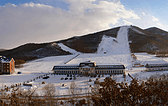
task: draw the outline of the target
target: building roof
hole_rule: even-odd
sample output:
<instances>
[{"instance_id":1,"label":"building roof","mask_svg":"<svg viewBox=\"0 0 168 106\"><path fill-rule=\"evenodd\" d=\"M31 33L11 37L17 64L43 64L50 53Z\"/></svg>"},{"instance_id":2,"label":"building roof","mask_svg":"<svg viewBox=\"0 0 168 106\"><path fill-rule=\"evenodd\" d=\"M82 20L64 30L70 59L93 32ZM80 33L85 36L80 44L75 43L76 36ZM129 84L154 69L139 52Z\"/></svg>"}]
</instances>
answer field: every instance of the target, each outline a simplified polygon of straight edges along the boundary
<instances>
[{"instance_id":1,"label":"building roof","mask_svg":"<svg viewBox=\"0 0 168 106\"><path fill-rule=\"evenodd\" d=\"M63 70L61 69L68 70L73 70L71 69L75 70L73 69L79 69L79 66L67 66L63 65L65 66L55 66L54 65L53 70L57 69L58 70Z\"/></svg>"},{"instance_id":2,"label":"building roof","mask_svg":"<svg viewBox=\"0 0 168 106\"><path fill-rule=\"evenodd\" d=\"M93 61L88 60L90 61L80 62L83 63L97 63Z\"/></svg>"},{"instance_id":3,"label":"building roof","mask_svg":"<svg viewBox=\"0 0 168 106\"><path fill-rule=\"evenodd\" d=\"M91 61L87 61L85 62L81 62L79 65L79 67L89 66L90 67L95 67L96 66L96 62Z\"/></svg>"},{"instance_id":4,"label":"building roof","mask_svg":"<svg viewBox=\"0 0 168 106\"><path fill-rule=\"evenodd\" d=\"M145 66L146 68L150 68L163 67L168 67L168 63L163 63L165 64L146 64Z\"/></svg>"},{"instance_id":5,"label":"building roof","mask_svg":"<svg viewBox=\"0 0 168 106\"><path fill-rule=\"evenodd\" d=\"M123 65L97 65L96 68L99 69L99 68L102 69L125 69L125 66Z\"/></svg>"},{"instance_id":6,"label":"building roof","mask_svg":"<svg viewBox=\"0 0 168 106\"><path fill-rule=\"evenodd\" d=\"M4 56L0 56L0 62L4 63L8 63L13 59L11 58L7 58Z\"/></svg>"},{"instance_id":7,"label":"building roof","mask_svg":"<svg viewBox=\"0 0 168 106\"><path fill-rule=\"evenodd\" d=\"M53 70L56 69L76 69L80 67L85 68L95 67L97 69L125 69L125 66L121 64L103 64L95 65L91 66L87 64L94 64L96 63L94 62L89 61L85 62L82 62L78 65L67 65L69 66L65 65L59 66L55 66L54 65ZM87 65L82 66L80 65L82 64L86 64Z\"/></svg>"}]
</instances>

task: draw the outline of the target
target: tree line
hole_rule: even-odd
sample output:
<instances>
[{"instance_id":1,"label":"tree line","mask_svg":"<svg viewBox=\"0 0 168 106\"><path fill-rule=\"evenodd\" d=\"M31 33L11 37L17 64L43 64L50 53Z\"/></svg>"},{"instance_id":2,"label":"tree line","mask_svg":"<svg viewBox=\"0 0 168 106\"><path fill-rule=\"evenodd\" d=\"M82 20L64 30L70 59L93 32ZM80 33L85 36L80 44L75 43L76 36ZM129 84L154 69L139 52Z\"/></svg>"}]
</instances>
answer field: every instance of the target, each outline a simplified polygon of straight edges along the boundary
<instances>
[{"instance_id":1,"label":"tree line","mask_svg":"<svg viewBox=\"0 0 168 106\"><path fill-rule=\"evenodd\" d=\"M91 93L90 95L78 96L75 94L80 92L77 91L78 85L74 83L76 82L72 82L68 91L71 96L66 98L66 97L59 98L55 97L57 96L59 91L55 91L54 84L47 84L42 88L44 92L43 91L44 95L41 99L36 92L36 89L32 90L24 91L20 90L19 87L12 88L12 92L13 93L4 95L4 91L0 91L1 95L0 104L2 106L61 106L70 106L83 106L81 105L88 106L159 106L164 106L168 105L168 74L162 74L164 75L157 76L153 76L144 81L141 81L135 78L134 77L130 83L120 82L118 82L110 77L105 78L103 82L98 83L93 86L90 85Z\"/></svg>"}]
</instances>

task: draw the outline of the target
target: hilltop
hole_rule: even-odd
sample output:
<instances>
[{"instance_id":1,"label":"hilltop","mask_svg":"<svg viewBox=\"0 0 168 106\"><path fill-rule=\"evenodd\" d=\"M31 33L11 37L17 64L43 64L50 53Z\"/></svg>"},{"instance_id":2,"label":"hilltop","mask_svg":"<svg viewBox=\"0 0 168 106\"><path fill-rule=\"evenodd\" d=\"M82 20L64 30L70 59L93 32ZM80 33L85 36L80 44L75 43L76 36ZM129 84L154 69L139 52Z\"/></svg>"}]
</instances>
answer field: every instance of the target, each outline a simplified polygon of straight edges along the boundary
<instances>
[{"instance_id":1,"label":"hilltop","mask_svg":"<svg viewBox=\"0 0 168 106\"><path fill-rule=\"evenodd\" d=\"M70 38L58 41L51 42L47 43L43 43L39 44L33 43L25 44L10 50L0 51L0 55L5 55L5 56L10 58L12 57L17 60L19 60L21 59L25 61L29 61L35 59L51 56L56 56L74 54L66 50L61 48L60 43L78 52L83 53L96 53L98 49L98 47L101 42L104 35L115 38L117 38L117 34L120 28L121 27L117 27L101 31L94 33L81 36L77 36ZM132 53L138 53L142 52L153 53L160 51L167 53L168 45L168 32L165 31L155 27L150 28L146 29L142 29L138 27L134 26L130 26L128 30L128 39L130 47Z\"/></svg>"}]
</instances>

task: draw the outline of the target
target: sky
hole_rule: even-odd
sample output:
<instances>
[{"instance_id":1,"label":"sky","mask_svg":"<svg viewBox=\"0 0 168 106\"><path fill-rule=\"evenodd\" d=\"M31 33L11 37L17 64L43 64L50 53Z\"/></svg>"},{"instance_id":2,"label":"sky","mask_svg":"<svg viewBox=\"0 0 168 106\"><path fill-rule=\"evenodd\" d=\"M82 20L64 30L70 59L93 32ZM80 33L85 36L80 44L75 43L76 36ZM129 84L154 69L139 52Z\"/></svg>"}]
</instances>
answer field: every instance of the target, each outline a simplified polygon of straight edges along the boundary
<instances>
[{"instance_id":1,"label":"sky","mask_svg":"<svg viewBox=\"0 0 168 106\"><path fill-rule=\"evenodd\" d=\"M144 29L151 27L157 27L164 30L168 31L168 21L167 23L168 15L167 16L168 5L167 7L168 1L166 0L1 0L0 3L0 49L11 49L27 43L42 43L56 41L69 38L75 36L79 36L104 30L120 26L127 25L134 25Z\"/></svg>"}]
</instances>

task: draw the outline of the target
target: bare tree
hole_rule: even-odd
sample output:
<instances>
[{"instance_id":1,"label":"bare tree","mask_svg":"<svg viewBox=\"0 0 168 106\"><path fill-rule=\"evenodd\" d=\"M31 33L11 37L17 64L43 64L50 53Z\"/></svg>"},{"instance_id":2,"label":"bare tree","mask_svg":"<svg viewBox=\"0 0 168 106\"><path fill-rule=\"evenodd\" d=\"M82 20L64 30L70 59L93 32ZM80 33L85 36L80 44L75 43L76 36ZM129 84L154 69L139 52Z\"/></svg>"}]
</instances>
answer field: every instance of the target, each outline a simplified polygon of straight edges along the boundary
<instances>
[{"instance_id":1,"label":"bare tree","mask_svg":"<svg viewBox=\"0 0 168 106\"><path fill-rule=\"evenodd\" d=\"M50 106L56 105L54 99L53 99L55 95L55 91L56 92L54 84L49 83L43 87L44 95L46 98L47 105Z\"/></svg>"}]
</instances>

